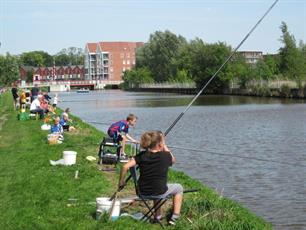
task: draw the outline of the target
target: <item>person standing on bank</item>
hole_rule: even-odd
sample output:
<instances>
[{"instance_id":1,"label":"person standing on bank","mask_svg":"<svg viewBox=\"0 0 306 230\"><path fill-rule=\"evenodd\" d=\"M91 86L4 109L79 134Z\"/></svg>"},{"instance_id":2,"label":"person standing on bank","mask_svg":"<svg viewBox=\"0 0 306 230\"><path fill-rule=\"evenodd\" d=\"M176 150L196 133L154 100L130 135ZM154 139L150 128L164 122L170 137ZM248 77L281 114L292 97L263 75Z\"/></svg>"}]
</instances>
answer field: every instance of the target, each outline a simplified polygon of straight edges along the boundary
<instances>
[{"instance_id":1,"label":"person standing on bank","mask_svg":"<svg viewBox=\"0 0 306 230\"><path fill-rule=\"evenodd\" d=\"M128 134L130 125L132 127L134 127L135 126L138 118L133 114L129 114L126 120L121 120L112 124L111 125L109 128L107 134L108 132L109 137L113 138L113 140L117 143L121 143L122 148L121 148L120 152L120 156L123 158L126 158L127 156L125 153L125 145L127 140L129 140L134 143L138 143L138 141L136 140Z\"/></svg>"},{"instance_id":2,"label":"person standing on bank","mask_svg":"<svg viewBox=\"0 0 306 230\"><path fill-rule=\"evenodd\" d=\"M19 97L18 92L17 85L16 83L12 83L12 87L11 91L13 98L13 102L14 110L18 109L17 108Z\"/></svg>"},{"instance_id":3,"label":"person standing on bank","mask_svg":"<svg viewBox=\"0 0 306 230\"><path fill-rule=\"evenodd\" d=\"M141 137L140 144L145 150L138 154L122 167L119 182L118 190L124 186L125 186L125 177L130 167L139 166L140 176L138 182L140 195L154 196L162 198L166 197L169 195L173 195L173 213L168 223L175 226L175 221L179 218L180 214L183 196L183 189L182 185L176 183L174 184L167 183L168 168L176 161L174 156L170 151L165 143L164 135L159 131L151 131L144 133ZM160 222L161 216L161 211L160 208L155 211L155 220Z\"/></svg>"},{"instance_id":4,"label":"person standing on bank","mask_svg":"<svg viewBox=\"0 0 306 230\"><path fill-rule=\"evenodd\" d=\"M38 89L37 84L35 84L33 88L31 90L31 102L32 102L38 97L39 91L39 87Z\"/></svg>"}]
</instances>

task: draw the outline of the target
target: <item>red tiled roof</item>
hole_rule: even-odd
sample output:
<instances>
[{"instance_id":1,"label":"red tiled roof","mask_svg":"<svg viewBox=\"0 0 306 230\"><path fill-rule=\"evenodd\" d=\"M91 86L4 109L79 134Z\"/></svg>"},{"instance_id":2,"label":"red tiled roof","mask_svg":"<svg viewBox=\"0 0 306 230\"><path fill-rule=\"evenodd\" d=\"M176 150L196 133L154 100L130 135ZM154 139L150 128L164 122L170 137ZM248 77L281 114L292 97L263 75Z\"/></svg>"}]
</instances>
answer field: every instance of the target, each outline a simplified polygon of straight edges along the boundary
<instances>
[{"instance_id":1,"label":"red tiled roof","mask_svg":"<svg viewBox=\"0 0 306 230\"><path fill-rule=\"evenodd\" d=\"M90 53L96 53L96 50L98 43L87 43L86 46L87 46Z\"/></svg>"},{"instance_id":2,"label":"red tiled roof","mask_svg":"<svg viewBox=\"0 0 306 230\"><path fill-rule=\"evenodd\" d=\"M101 47L102 51L112 52L129 51L133 51L137 48L143 45L145 43L139 42L99 42L99 46Z\"/></svg>"}]
</instances>

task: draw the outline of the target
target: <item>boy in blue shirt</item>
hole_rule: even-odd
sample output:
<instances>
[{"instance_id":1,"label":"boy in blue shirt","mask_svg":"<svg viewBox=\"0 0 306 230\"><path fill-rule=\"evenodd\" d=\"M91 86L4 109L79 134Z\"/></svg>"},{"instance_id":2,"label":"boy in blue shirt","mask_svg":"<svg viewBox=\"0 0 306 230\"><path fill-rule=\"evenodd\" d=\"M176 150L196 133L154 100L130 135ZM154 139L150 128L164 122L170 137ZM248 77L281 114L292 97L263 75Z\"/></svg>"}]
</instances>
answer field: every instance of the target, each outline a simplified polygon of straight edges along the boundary
<instances>
[{"instance_id":1,"label":"boy in blue shirt","mask_svg":"<svg viewBox=\"0 0 306 230\"><path fill-rule=\"evenodd\" d=\"M126 120L121 120L112 124L109 128L107 134L108 132L109 137L113 138L113 140L117 143L121 143L122 148L121 148L120 152L120 156L125 157L126 155L124 149L125 151L125 144L127 140L128 140L134 143L138 143L138 141L133 138L128 134L129 128L131 126L135 126L138 118L133 114L129 114Z\"/></svg>"},{"instance_id":2,"label":"boy in blue shirt","mask_svg":"<svg viewBox=\"0 0 306 230\"><path fill-rule=\"evenodd\" d=\"M61 124L60 123L60 118L58 117L56 117L54 121L54 125L51 126L51 133L53 134L57 134L62 135L63 131L63 128Z\"/></svg>"}]
</instances>

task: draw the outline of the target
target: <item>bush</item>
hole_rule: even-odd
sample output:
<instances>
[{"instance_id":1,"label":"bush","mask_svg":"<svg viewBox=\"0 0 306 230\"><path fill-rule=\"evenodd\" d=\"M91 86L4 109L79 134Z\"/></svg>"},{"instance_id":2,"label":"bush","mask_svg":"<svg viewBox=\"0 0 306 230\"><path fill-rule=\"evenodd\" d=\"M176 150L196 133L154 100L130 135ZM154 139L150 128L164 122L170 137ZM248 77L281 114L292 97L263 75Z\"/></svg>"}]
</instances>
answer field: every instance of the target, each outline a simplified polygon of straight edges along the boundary
<instances>
[{"instance_id":1,"label":"bush","mask_svg":"<svg viewBox=\"0 0 306 230\"><path fill-rule=\"evenodd\" d=\"M266 85L256 85L252 87L251 90L252 94L258 96L271 96L271 92L270 88Z\"/></svg>"},{"instance_id":2,"label":"bush","mask_svg":"<svg viewBox=\"0 0 306 230\"><path fill-rule=\"evenodd\" d=\"M283 84L281 87L280 95L283 97L291 97L291 89L289 85L287 84Z\"/></svg>"}]
</instances>

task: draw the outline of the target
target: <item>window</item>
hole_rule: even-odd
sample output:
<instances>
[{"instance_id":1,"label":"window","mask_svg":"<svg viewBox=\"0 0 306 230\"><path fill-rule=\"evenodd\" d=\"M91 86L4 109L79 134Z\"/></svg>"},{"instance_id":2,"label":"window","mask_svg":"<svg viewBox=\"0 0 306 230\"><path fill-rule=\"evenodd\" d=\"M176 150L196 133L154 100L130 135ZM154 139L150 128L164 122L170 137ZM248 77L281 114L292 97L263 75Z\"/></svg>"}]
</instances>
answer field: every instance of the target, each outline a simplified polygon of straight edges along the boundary
<instances>
[{"instance_id":1,"label":"window","mask_svg":"<svg viewBox=\"0 0 306 230\"><path fill-rule=\"evenodd\" d=\"M130 58L130 53L127 53L126 56L128 58Z\"/></svg>"},{"instance_id":2,"label":"window","mask_svg":"<svg viewBox=\"0 0 306 230\"><path fill-rule=\"evenodd\" d=\"M127 60L127 65L130 65L130 60Z\"/></svg>"},{"instance_id":3,"label":"window","mask_svg":"<svg viewBox=\"0 0 306 230\"><path fill-rule=\"evenodd\" d=\"M124 58L124 53L120 53L120 57L121 59Z\"/></svg>"},{"instance_id":4,"label":"window","mask_svg":"<svg viewBox=\"0 0 306 230\"><path fill-rule=\"evenodd\" d=\"M126 63L125 59L124 61L123 59L123 65L127 64Z\"/></svg>"}]
</instances>

